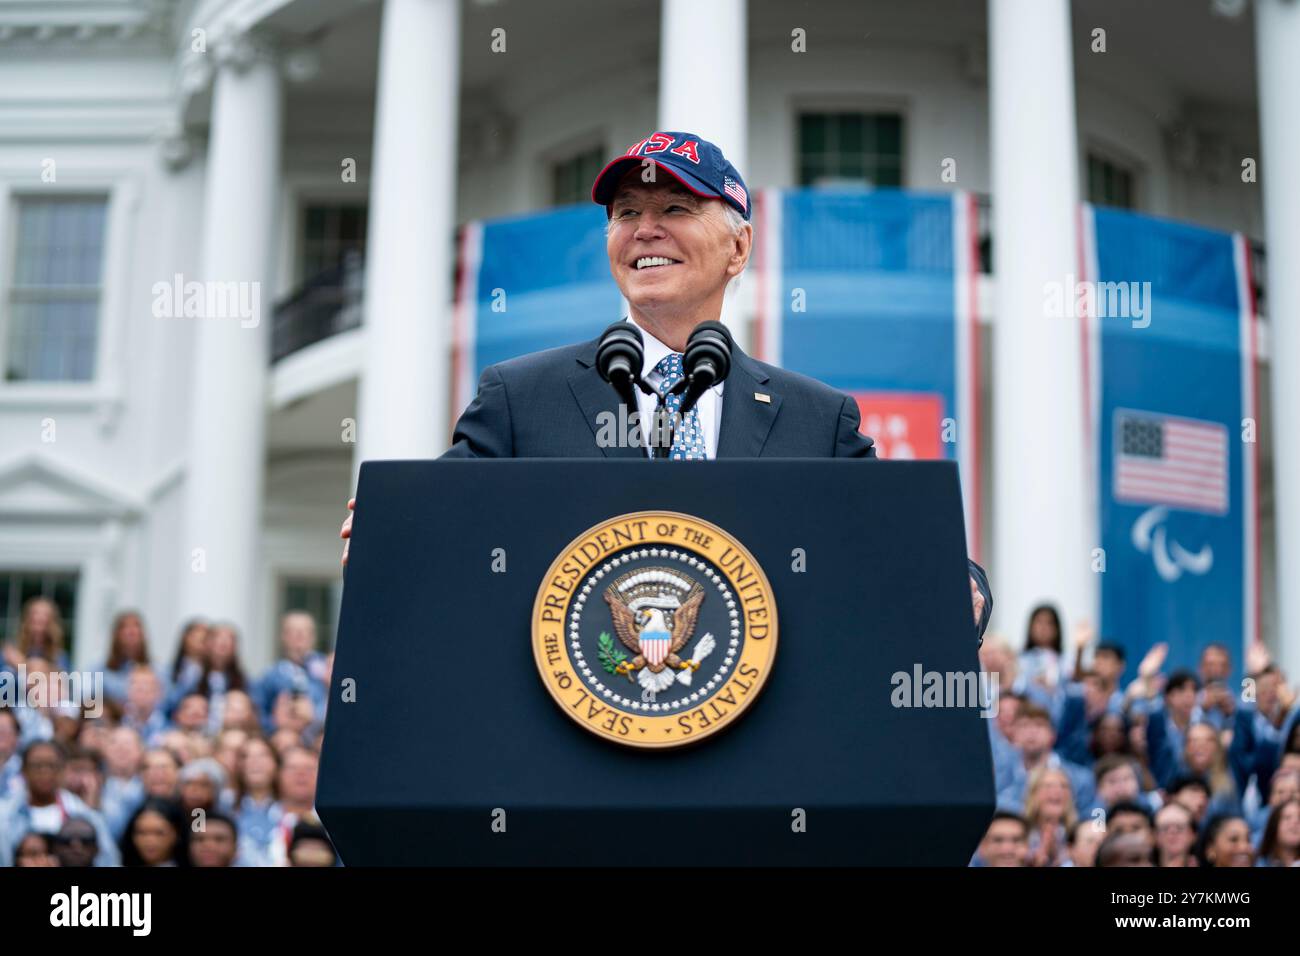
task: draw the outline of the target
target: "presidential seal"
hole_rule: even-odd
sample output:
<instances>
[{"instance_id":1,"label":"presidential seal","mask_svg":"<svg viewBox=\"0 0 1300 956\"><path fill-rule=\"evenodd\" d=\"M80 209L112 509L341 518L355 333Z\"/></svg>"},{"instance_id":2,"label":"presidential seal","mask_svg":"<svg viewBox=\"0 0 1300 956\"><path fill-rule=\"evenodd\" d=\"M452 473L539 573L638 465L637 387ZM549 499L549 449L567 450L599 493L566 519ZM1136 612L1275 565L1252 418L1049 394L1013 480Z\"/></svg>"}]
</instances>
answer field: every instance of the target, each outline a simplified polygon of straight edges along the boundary
<instances>
[{"instance_id":1,"label":"presidential seal","mask_svg":"<svg viewBox=\"0 0 1300 956\"><path fill-rule=\"evenodd\" d=\"M777 646L777 614L771 587L757 562L735 538L711 523L681 513L652 511L619 515L589 529L568 545L553 562L538 591L532 617L533 652L542 681L562 711L587 731L620 744L645 748L670 748L698 742L731 724L752 704L770 674Z\"/></svg>"}]
</instances>

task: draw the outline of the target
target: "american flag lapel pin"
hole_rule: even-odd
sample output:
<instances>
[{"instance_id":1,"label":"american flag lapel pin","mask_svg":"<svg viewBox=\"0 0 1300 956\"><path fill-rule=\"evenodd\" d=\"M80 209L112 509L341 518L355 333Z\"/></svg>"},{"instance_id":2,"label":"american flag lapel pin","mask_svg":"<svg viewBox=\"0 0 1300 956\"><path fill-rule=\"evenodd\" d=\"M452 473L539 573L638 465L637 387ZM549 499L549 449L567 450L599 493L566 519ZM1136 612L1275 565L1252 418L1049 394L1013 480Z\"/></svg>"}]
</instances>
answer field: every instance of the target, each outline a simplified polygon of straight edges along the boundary
<instances>
[{"instance_id":1,"label":"american flag lapel pin","mask_svg":"<svg viewBox=\"0 0 1300 956\"><path fill-rule=\"evenodd\" d=\"M771 400L770 395L762 393L756 392L754 394L754 399L759 402L770 404Z\"/></svg>"}]
</instances>

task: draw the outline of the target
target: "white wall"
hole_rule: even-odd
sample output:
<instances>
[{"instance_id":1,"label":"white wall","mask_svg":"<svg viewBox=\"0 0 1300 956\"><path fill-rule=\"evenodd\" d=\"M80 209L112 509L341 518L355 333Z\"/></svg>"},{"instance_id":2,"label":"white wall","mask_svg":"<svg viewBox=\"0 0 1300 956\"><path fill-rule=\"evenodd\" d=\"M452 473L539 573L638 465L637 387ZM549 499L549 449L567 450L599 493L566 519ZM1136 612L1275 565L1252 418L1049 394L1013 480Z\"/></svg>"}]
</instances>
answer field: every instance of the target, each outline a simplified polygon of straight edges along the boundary
<instances>
[{"instance_id":1,"label":"white wall","mask_svg":"<svg viewBox=\"0 0 1300 956\"><path fill-rule=\"evenodd\" d=\"M31 456L55 470L25 480L50 486L46 499L32 504L22 520L7 518L0 527L0 564L11 568L65 565L70 552L82 572L77 663L87 665L104 654L108 619L117 606L138 606L146 613L156 654L170 650L173 609L166 605L178 570L166 561L171 539L166 507L153 511L154 494L180 459L187 418L190 328L152 315L152 284L192 270L197 259L195 215L202 182L195 170L175 177L164 168L153 136L172 116L168 57L95 53L78 47L52 46L33 50L8 50L0 62L0 284L12 275L14 197L82 190L107 193L109 200L96 380L85 384L0 383L0 463ZM53 160L54 182L41 181L47 160ZM6 299L0 301L0 322L8 314ZM54 442L45 425L54 422ZM44 543L32 548L32 534Z\"/></svg>"}]
</instances>

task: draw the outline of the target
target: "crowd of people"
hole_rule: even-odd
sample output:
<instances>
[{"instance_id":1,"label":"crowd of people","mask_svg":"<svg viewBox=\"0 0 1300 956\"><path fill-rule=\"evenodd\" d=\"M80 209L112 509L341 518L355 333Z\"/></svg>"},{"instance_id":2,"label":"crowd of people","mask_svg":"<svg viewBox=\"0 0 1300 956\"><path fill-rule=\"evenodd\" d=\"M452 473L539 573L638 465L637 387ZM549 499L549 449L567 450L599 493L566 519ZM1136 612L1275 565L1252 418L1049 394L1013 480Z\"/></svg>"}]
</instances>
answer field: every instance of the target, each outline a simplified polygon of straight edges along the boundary
<instances>
[{"instance_id":1,"label":"crowd of people","mask_svg":"<svg viewBox=\"0 0 1300 956\"><path fill-rule=\"evenodd\" d=\"M83 682L81 700L27 694L18 704L0 702L0 866L331 866L337 857L313 807L332 659L318 650L316 624L307 612L291 611L280 620L280 658L256 680L241 665L237 630L227 623L193 620L183 626L170 662L152 660L141 614L125 610L113 620L108 658L90 672L101 684L95 701ZM998 675L997 715L988 722L998 808L970 863L974 866L1300 866L1300 710L1293 690L1262 644L1250 648L1238 687L1229 648L1214 642L1203 648L1196 671L1163 672L1168 647L1158 644L1144 656L1127 684L1125 649L1080 626L1065 650L1058 612L1046 605L1033 611L1022 651L991 634L979 651L984 670ZM24 604L16 639L4 645L0 670L29 689L69 669L61 613L53 602L39 597Z\"/></svg>"},{"instance_id":2,"label":"crowd of people","mask_svg":"<svg viewBox=\"0 0 1300 956\"><path fill-rule=\"evenodd\" d=\"M2 666L12 685L21 679L21 700L0 707L0 866L335 866L336 852L314 809L317 771L332 658L317 651L316 623L308 613L296 611L283 615L279 635L282 657L256 680L241 665L238 631L227 623L193 620L182 626L174 656L168 663L152 660L142 615L132 611L120 612L113 621L107 659L88 673L96 679L79 683L79 700L49 694L49 688L70 686L51 677L69 673L62 617L54 602L38 597L23 604L17 636L4 646Z\"/></svg>"},{"instance_id":3,"label":"crowd of people","mask_svg":"<svg viewBox=\"0 0 1300 956\"><path fill-rule=\"evenodd\" d=\"M1124 683L1128 664L1123 645L1099 640L1087 624L1076 628L1066 649L1058 612L1046 604L1031 613L1024 645L1018 653L1002 638L988 636L980 650L982 669L998 675L999 698L996 718L988 720L998 808L972 860L971 866L1123 866L1224 867L1300 865L1300 713L1296 693L1261 642L1247 650L1242 676L1235 682L1232 652L1220 642L1202 648L1196 670L1164 670L1169 647L1156 643L1138 663L1133 680Z\"/></svg>"}]
</instances>

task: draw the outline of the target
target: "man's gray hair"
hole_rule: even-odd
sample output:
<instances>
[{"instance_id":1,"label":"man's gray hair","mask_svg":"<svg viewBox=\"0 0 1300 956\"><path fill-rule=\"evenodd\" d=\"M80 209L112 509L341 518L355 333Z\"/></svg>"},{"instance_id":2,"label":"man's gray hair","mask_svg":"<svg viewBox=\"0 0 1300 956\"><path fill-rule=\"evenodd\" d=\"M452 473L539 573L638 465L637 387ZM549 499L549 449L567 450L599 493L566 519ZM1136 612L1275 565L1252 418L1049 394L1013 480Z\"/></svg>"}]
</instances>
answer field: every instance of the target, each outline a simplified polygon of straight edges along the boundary
<instances>
[{"instance_id":1,"label":"man's gray hair","mask_svg":"<svg viewBox=\"0 0 1300 956\"><path fill-rule=\"evenodd\" d=\"M741 233L747 224L741 213L730 203L723 201L722 205L725 217L732 231L733 236ZM748 263L738 274L729 281L727 291L733 294L738 285L738 281L744 274L748 267Z\"/></svg>"},{"instance_id":2,"label":"man's gray hair","mask_svg":"<svg viewBox=\"0 0 1300 956\"><path fill-rule=\"evenodd\" d=\"M746 221L742 215L734 206L727 202L723 201L722 206L727 220L732 230L733 234L739 234L743 229Z\"/></svg>"}]
</instances>

